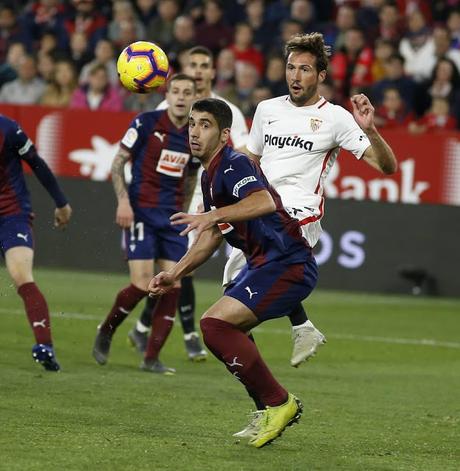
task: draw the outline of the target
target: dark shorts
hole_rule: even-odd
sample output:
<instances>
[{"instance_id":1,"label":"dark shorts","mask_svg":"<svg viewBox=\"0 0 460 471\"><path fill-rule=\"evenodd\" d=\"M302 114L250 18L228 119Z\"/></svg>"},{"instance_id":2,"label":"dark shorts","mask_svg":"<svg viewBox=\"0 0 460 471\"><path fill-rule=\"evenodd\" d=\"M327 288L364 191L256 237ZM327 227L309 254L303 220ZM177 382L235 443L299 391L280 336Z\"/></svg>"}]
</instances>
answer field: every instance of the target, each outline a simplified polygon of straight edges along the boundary
<instances>
[{"instance_id":1,"label":"dark shorts","mask_svg":"<svg viewBox=\"0 0 460 471\"><path fill-rule=\"evenodd\" d=\"M172 210L156 208L144 208L135 210L135 220L130 229L123 230L123 243L126 254L127 260L151 260L164 259L178 262L187 251L188 241L187 236L179 236L180 233L186 226L172 226L170 220L170 216L178 211Z\"/></svg>"},{"instance_id":2,"label":"dark shorts","mask_svg":"<svg viewBox=\"0 0 460 471\"><path fill-rule=\"evenodd\" d=\"M259 268L248 268L247 264L241 271L232 285L225 290L224 295L237 299L249 308L261 322L267 320L281 317L290 313L295 307L299 303L309 295L316 285L317 281L317 264L312 256L306 263L288 265L277 262L271 262Z\"/></svg>"},{"instance_id":3,"label":"dark shorts","mask_svg":"<svg viewBox=\"0 0 460 471\"><path fill-rule=\"evenodd\" d=\"M3 256L9 249L22 246L34 249L34 241L32 227L30 217L27 215L14 215L10 216L0 217L0 252Z\"/></svg>"}]
</instances>

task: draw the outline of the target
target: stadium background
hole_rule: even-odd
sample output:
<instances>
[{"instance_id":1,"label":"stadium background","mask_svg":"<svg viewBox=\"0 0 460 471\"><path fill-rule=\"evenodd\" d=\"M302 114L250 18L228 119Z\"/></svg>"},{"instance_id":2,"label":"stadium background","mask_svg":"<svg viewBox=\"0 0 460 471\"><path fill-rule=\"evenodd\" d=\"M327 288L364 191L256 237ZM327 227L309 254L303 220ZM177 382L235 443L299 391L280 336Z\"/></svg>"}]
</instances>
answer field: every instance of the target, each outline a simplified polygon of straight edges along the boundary
<instances>
[{"instance_id":1,"label":"stadium background","mask_svg":"<svg viewBox=\"0 0 460 471\"><path fill-rule=\"evenodd\" d=\"M459 296L460 288L454 277L460 260L456 245L460 199L460 144L458 137L460 90L459 86L460 46L460 2L412 0L314 1L211 1L141 0L131 1L47 0L35 2L2 2L0 10L0 111L20 121L68 192L75 211L74 220L64 239L49 230L47 196L31 182L37 216L35 227L38 242L37 265L74 269L125 270L118 233L113 221L115 203L108 183L110 166L119 139L134 113L152 108L163 99L163 89L148 96L126 93L117 80L115 63L118 52L133 40L146 39L158 42L168 54L173 70L179 70L186 50L197 43L207 45L215 54L217 71L214 90L240 106L249 122L259 100L286 93L282 55L283 41L295 32L322 31L332 51L328 80L320 92L330 100L349 108L348 96L355 92L366 92L376 105L378 125L393 147L401 165L395 176L381 176L343 152L326 185L327 213L322 223L326 231L316 251L322 267L320 287L395 292L414 292ZM104 63L108 72L103 101L93 110L85 97L92 85L88 77L93 64ZM204 277L219 278L226 249L200 271Z\"/></svg>"}]
</instances>

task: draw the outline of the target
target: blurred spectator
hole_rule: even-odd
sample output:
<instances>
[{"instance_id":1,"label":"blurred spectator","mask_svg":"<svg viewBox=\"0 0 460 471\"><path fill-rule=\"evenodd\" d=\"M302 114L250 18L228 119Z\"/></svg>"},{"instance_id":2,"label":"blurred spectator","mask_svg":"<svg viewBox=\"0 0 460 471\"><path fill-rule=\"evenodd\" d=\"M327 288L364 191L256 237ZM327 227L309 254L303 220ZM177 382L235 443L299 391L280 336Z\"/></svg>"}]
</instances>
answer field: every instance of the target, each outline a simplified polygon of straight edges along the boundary
<instances>
[{"instance_id":1,"label":"blurred spectator","mask_svg":"<svg viewBox=\"0 0 460 471\"><path fill-rule=\"evenodd\" d=\"M68 60L63 60L56 63L53 75L51 82L47 86L41 100L41 105L55 107L66 108L69 106L72 95L78 84L76 72L75 68L72 62Z\"/></svg>"},{"instance_id":2,"label":"blurred spectator","mask_svg":"<svg viewBox=\"0 0 460 471\"><path fill-rule=\"evenodd\" d=\"M75 9L72 14L65 22L65 27L69 37L75 32L81 32L85 34L90 48L94 48L97 41L106 35L107 25L107 20L105 16L98 11L94 0L72 0L71 3Z\"/></svg>"},{"instance_id":3,"label":"blurred spectator","mask_svg":"<svg viewBox=\"0 0 460 471\"><path fill-rule=\"evenodd\" d=\"M223 96L240 108L243 114L247 117L251 117L251 105L249 100L259 81L259 74L256 67L250 63L246 62L237 62L235 72L235 88L233 92Z\"/></svg>"},{"instance_id":4,"label":"blurred spectator","mask_svg":"<svg viewBox=\"0 0 460 471\"><path fill-rule=\"evenodd\" d=\"M123 21L120 23L118 32L119 32L118 38L113 42L115 47L120 51L126 47L130 44L138 40L136 22L127 20L129 21Z\"/></svg>"},{"instance_id":5,"label":"blurred spectator","mask_svg":"<svg viewBox=\"0 0 460 471\"><path fill-rule=\"evenodd\" d=\"M222 49L226 47L233 42L233 31L231 27L224 22L222 3L217 0L205 0L204 9L204 20L196 26L196 42L210 49L215 56Z\"/></svg>"},{"instance_id":6,"label":"blurred spectator","mask_svg":"<svg viewBox=\"0 0 460 471\"><path fill-rule=\"evenodd\" d=\"M398 8L396 4L388 2L383 5L380 9L379 14L379 37L393 42L394 43L398 43L401 39L404 33L404 23L400 15Z\"/></svg>"},{"instance_id":7,"label":"blurred spectator","mask_svg":"<svg viewBox=\"0 0 460 471\"><path fill-rule=\"evenodd\" d=\"M385 67L385 63L395 52L395 48L392 42L388 40L378 38L375 43L374 54L374 58L371 71L372 71L373 82L379 81L385 77L386 73Z\"/></svg>"},{"instance_id":8,"label":"blurred spectator","mask_svg":"<svg viewBox=\"0 0 460 471\"><path fill-rule=\"evenodd\" d=\"M5 60L9 46L12 42L22 42L27 50L29 49L31 45L27 38L26 34L20 26L14 8L8 5L1 4L0 7L0 64Z\"/></svg>"},{"instance_id":9,"label":"blurred spectator","mask_svg":"<svg viewBox=\"0 0 460 471\"><path fill-rule=\"evenodd\" d=\"M36 43L42 39L44 35L48 33L54 36L56 41L56 45L61 49L66 49L68 46L68 37L64 22L66 12L64 6L60 0L40 0L32 3L23 16L23 21L24 27L30 36L32 41Z\"/></svg>"},{"instance_id":10,"label":"blurred spectator","mask_svg":"<svg viewBox=\"0 0 460 471\"><path fill-rule=\"evenodd\" d=\"M290 6L291 0L275 0L268 3L266 10L266 14L267 20L274 23L278 23L284 21L290 17Z\"/></svg>"},{"instance_id":11,"label":"blurred spectator","mask_svg":"<svg viewBox=\"0 0 460 471\"><path fill-rule=\"evenodd\" d=\"M270 89L266 86L260 84L255 87L250 96L249 100L249 104L248 117L252 118L256 110L257 106L261 101L269 99L273 97Z\"/></svg>"},{"instance_id":12,"label":"blurred spectator","mask_svg":"<svg viewBox=\"0 0 460 471\"><path fill-rule=\"evenodd\" d=\"M58 45L58 41L54 33L50 32L46 32L40 37L37 53L39 54L43 53L44 54L52 54L56 53L59 47Z\"/></svg>"},{"instance_id":13,"label":"blurred spectator","mask_svg":"<svg viewBox=\"0 0 460 471\"><path fill-rule=\"evenodd\" d=\"M285 75L285 61L283 56L278 55L274 55L269 57L267 65L266 72L263 78L263 85L269 88L273 96L279 96L286 95L288 92Z\"/></svg>"},{"instance_id":14,"label":"blurred spectator","mask_svg":"<svg viewBox=\"0 0 460 471\"><path fill-rule=\"evenodd\" d=\"M302 33L302 26L297 20L287 19L281 23L280 34L278 37L272 40L270 51L271 54L284 54L284 46L287 41L294 35Z\"/></svg>"},{"instance_id":15,"label":"blurred spectator","mask_svg":"<svg viewBox=\"0 0 460 471\"><path fill-rule=\"evenodd\" d=\"M324 38L326 44L331 46L333 52L338 51L344 47L344 40L346 31L357 27L356 16L356 10L351 6L344 4L338 8L335 20L328 23L323 29Z\"/></svg>"},{"instance_id":16,"label":"blurred spectator","mask_svg":"<svg viewBox=\"0 0 460 471\"><path fill-rule=\"evenodd\" d=\"M454 130L457 124L455 118L450 115L450 109L449 102L446 98L438 97L433 99L431 107L424 115L421 119L416 122L411 123L409 126L409 131L414 134L417 134L425 132L430 132L442 130Z\"/></svg>"},{"instance_id":17,"label":"blurred spectator","mask_svg":"<svg viewBox=\"0 0 460 471\"><path fill-rule=\"evenodd\" d=\"M149 24L147 30L147 37L148 39L157 43L162 47L166 49L173 40L174 36L174 22L180 11L180 6L178 0L159 0L158 7L158 14Z\"/></svg>"},{"instance_id":18,"label":"blurred spectator","mask_svg":"<svg viewBox=\"0 0 460 471\"><path fill-rule=\"evenodd\" d=\"M392 87L384 89L383 96L383 100L381 105L377 107L375 118L376 125L381 128L388 129L398 127L407 127L415 118L414 114L408 110L406 105L402 98L399 89Z\"/></svg>"},{"instance_id":19,"label":"blurred spectator","mask_svg":"<svg viewBox=\"0 0 460 471\"><path fill-rule=\"evenodd\" d=\"M416 84L411 78L406 76L404 72L404 58L398 54L392 54L387 60L384 65L385 71L385 75L383 79L375 83L372 88L372 96L377 104L382 104L384 90L390 88L394 88L398 90L406 105L409 110L413 110L414 103Z\"/></svg>"},{"instance_id":20,"label":"blurred spectator","mask_svg":"<svg viewBox=\"0 0 460 471\"><path fill-rule=\"evenodd\" d=\"M319 83L318 87L318 91L319 95L326 99L327 101L335 104L338 102L332 80L327 76L325 80L321 83Z\"/></svg>"},{"instance_id":21,"label":"blurred spectator","mask_svg":"<svg viewBox=\"0 0 460 471\"><path fill-rule=\"evenodd\" d=\"M460 49L460 10L456 9L458 10L454 10L449 14L447 22L447 28L449 29L452 40L451 46L456 49Z\"/></svg>"},{"instance_id":22,"label":"blurred spectator","mask_svg":"<svg viewBox=\"0 0 460 471\"><path fill-rule=\"evenodd\" d=\"M6 61L0 65L0 88L6 83L15 80L17 77L17 71L21 60L26 54L26 52L24 44L20 42L14 42L10 44L7 54Z\"/></svg>"},{"instance_id":23,"label":"blurred spectator","mask_svg":"<svg viewBox=\"0 0 460 471\"><path fill-rule=\"evenodd\" d=\"M364 36L362 31L356 28L352 28L345 32L345 40L344 47L333 56L330 63L331 65L332 77L339 96L342 100L350 95L350 91L351 87L364 87L370 85L372 81L371 67L373 60L373 53L370 47L365 46Z\"/></svg>"},{"instance_id":24,"label":"blurred spectator","mask_svg":"<svg viewBox=\"0 0 460 471\"><path fill-rule=\"evenodd\" d=\"M39 53L37 57L37 68L39 75L44 81L48 83L52 80L54 73L56 62L55 58L54 58L53 54L44 52L45 53Z\"/></svg>"},{"instance_id":25,"label":"blurred spectator","mask_svg":"<svg viewBox=\"0 0 460 471\"><path fill-rule=\"evenodd\" d=\"M176 18L174 22L173 37L168 49L168 57L173 66L176 70L179 68L178 59L178 54L183 51L192 48L195 44L194 40L195 34L195 27L192 18L186 15L183 15Z\"/></svg>"},{"instance_id":26,"label":"blurred spectator","mask_svg":"<svg viewBox=\"0 0 460 471\"><path fill-rule=\"evenodd\" d=\"M88 83L77 88L72 95L70 105L71 108L87 109L106 111L121 111L123 108L123 100L121 95L116 87L110 85L108 73L104 65L95 64L89 73Z\"/></svg>"},{"instance_id":27,"label":"blurred spectator","mask_svg":"<svg viewBox=\"0 0 460 471\"><path fill-rule=\"evenodd\" d=\"M227 94L234 87L235 79L235 56L231 49L228 48L221 50L217 58L216 65L216 74L214 90L219 94Z\"/></svg>"},{"instance_id":28,"label":"blurred spectator","mask_svg":"<svg viewBox=\"0 0 460 471\"><path fill-rule=\"evenodd\" d=\"M158 105L163 101L164 97L163 95L155 91L150 93L143 94L137 93L129 93L126 97L124 101L124 109L129 111L138 112L145 112L155 110Z\"/></svg>"},{"instance_id":29,"label":"blurred spectator","mask_svg":"<svg viewBox=\"0 0 460 471\"><path fill-rule=\"evenodd\" d=\"M90 61L93 57L89 50L88 45L88 40L86 36L83 32L76 32L71 35L70 41L70 57L74 63L78 74L83 66Z\"/></svg>"},{"instance_id":30,"label":"blurred spectator","mask_svg":"<svg viewBox=\"0 0 460 471\"><path fill-rule=\"evenodd\" d=\"M95 50L95 58L83 67L79 76L79 83L82 84L87 83L90 71L95 65L100 64L105 66L111 84L115 86L119 86L119 79L116 64L114 47L111 41L107 39L102 39L98 41Z\"/></svg>"},{"instance_id":31,"label":"blurred spectator","mask_svg":"<svg viewBox=\"0 0 460 471\"><path fill-rule=\"evenodd\" d=\"M138 19L142 22L143 26L147 29L148 25L153 19L156 15L156 6L157 0L135 0L135 7L137 14Z\"/></svg>"},{"instance_id":32,"label":"blurred spectator","mask_svg":"<svg viewBox=\"0 0 460 471\"><path fill-rule=\"evenodd\" d=\"M45 86L43 80L38 77L36 63L35 59L31 56L26 55L20 59L17 72L18 78L4 85L3 86L0 91L0 102L3 103L26 104L35 104L39 102L44 91Z\"/></svg>"},{"instance_id":33,"label":"blurred spectator","mask_svg":"<svg viewBox=\"0 0 460 471\"><path fill-rule=\"evenodd\" d=\"M430 63L430 59L434 54L434 44L430 30L422 13L418 10L414 10L407 16L408 24L408 30L405 36L401 41L399 47L400 54L405 58L405 68L406 74L411 75L417 83L429 77L430 71L426 65Z\"/></svg>"},{"instance_id":34,"label":"blurred spectator","mask_svg":"<svg viewBox=\"0 0 460 471\"><path fill-rule=\"evenodd\" d=\"M251 28L248 23L238 23L235 28L234 43L229 48L233 53L237 62L248 62L255 66L258 71L259 75L263 75L264 65L264 59L263 54L252 45L253 41L253 33Z\"/></svg>"},{"instance_id":35,"label":"blurred spectator","mask_svg":"<svg viewBox=\"0 0 460 471\"><path fill-rule=\"evenodd\" d=\"M434 49L434 54L431 59L432 61L430 65L426 65L432 70L435 66L439 59L446 57L454 62L458 70L460 70L460 50L455 49L451 48L451 38L449 30L447 28L440 26L436 26L433 31Z\"/></svg>"},{"instance_id":36,"label":"blurred spectator","mask_svg":"<svg viewBox=\"0 0 460 471\"><path fill-rule=\"evenodd\" d=\"M265 5L264 0L247 0L245 6L246 16L246 20L251 27L253 32L253 40L254 46L262 50L268 46L269 46L275 36L277 36L277 26L273 23L266 20L265 13Z\"/></svg>"},{"instance_id":37,"label":"blurred spectator","mask_svg":"<svg viewBox=\"0 0 460 471\"><path fill-rule=\"evenodd\" d=\"M315 17L314 6L310 0L293 0L291 4L290 13L290 18L297 21L302 25L302 29L304 33L312 32L318 30L318 26L315 22Z\"/></svg>"},{"instance_id":38,"label":"blurred spectator","mask_svg":"<svg viewBox=\"0 0 460 471\"><path fill-rule=\"evenodd\" d=\"M128 22L134 24L136 38L141 38L145 37L145 29L142 23L138 19L135 13L132 3L127 0L117 0L113 2L112 13L112 20L108 26L108 38L116 43L118 42L121 34L121 29L124 22Z\"/></svg>"}]
</instances>

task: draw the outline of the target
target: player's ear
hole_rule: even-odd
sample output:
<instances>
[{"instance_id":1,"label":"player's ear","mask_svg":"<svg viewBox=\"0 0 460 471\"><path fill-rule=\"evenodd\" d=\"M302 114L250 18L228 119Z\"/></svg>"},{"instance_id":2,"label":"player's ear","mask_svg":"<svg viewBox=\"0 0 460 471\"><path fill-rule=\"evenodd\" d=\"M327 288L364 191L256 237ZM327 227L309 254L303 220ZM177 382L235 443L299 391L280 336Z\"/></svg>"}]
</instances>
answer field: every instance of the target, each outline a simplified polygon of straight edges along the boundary
<instances>
[{"instance_id":1,"label":"player's ear","mask_svg":"<svg viewBox=\"0 0 460 471\"><path fill-rule=\"evenodd\" d=\"M230 128L226 128L221 131L221 143L227 143L230 137Z\"/></svg>"},{"instance_id":2,"label":"player's ear","mask_svg":"<svg viewBox=\"0 0 460 471\"><path fill-rule=\"evenodd\" d=\"M324 70L322 70L318 75L318 79L319 83L322 83L326 78L327 72Z\"/></svg>"}]
</instances>

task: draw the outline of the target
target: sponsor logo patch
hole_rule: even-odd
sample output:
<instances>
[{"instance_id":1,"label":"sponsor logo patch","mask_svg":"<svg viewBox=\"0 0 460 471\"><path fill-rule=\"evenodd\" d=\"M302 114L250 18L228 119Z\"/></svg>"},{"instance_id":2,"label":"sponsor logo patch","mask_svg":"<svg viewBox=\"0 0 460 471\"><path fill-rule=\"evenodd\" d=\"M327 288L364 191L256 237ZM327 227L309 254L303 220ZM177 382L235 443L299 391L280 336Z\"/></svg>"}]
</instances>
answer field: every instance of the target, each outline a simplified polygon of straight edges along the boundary
<instances>
[{"instance_id":1,"label":"sponsor logo patch","mask_svg":"<svg viewBox=\"0 0 460 471\"><path fill-rule=\"evenodd\" d=\"M138 132L137 130L133 128L129 128L126 132L121 141L121 143L127 147L127 148L131 149L137 140L138 136Z\"/></svg>"},{"instance_id":2,"label":"sponsor logo patch","mask_svg":"<svg viewBox=\"0 0 460 471\"><path fill-rule=\"evenodd\" d=\"M178 178L182 177L184 173L184 169L189 161L190 155L185 153L174 151L167 149L163 149L160 156L156 169L157 172L170 176Z\"/></svg>"},{"instance_id":3,"label":"sponsor logo patch","mask_svg":"<svg viewBox=\"0 0 460 471\"><path fill-rule=\"evenodd\" d=\"M257 181L256 177L254 176L248 176L246 177L245 177L235 184L233 188L232 193L235 197L239 197L239 191L242 187L251 182Z\"/></svg>"}]
</instances>

